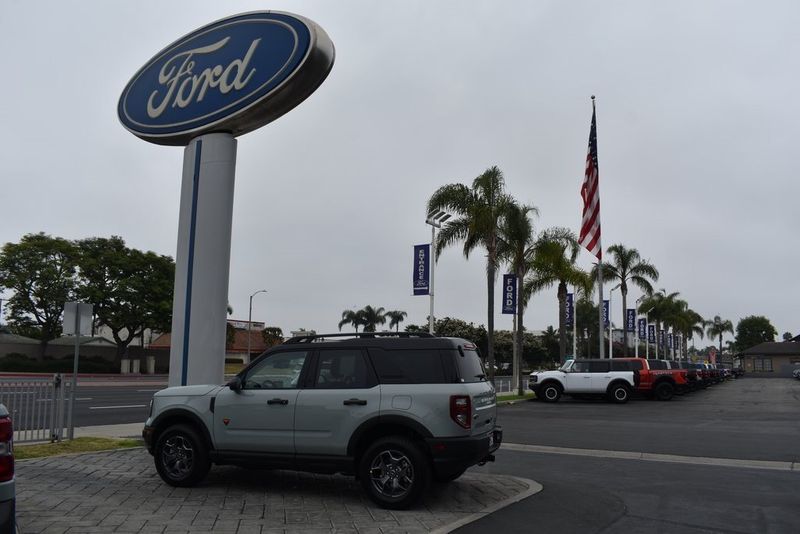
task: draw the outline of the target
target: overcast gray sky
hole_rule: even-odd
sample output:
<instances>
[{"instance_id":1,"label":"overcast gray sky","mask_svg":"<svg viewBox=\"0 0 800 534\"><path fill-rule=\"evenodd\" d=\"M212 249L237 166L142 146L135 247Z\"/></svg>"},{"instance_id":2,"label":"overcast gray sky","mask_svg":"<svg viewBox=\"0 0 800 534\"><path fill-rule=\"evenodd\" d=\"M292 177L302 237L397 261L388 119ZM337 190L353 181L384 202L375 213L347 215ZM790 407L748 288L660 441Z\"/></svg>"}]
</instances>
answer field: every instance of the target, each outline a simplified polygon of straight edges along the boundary
<instances>
[{"instance_id":1,"label":"overcast gray sky","mask_svg":"<svg viewBox=\"0 0 800 534\"><path fill-rule=\"evenodd\" d=\"M116 117L116 103L128 79L161 48L199 26L235 13L263 9L285 10L312 18L328 32L336 47L336 62L328 79L308 100L273 124L239 138L229 295L235 318L246 319L249 294L264 287L269 293L255 298L253 317L284 329L335 330L343 309L370 305L408 311L408 322L425 322L429 299L411 296L412 245L429 241L431 229L424 224L426 200L439 185L468 182L492 164L503 169L510 194L540 208L539 229L557 225L579 229L580 197L593 94L597 95L601 206L604 246L619 242L636 248L662 272L657 287L679 292L705 318L719 314L735 322L749 314L766 314L780 332L800 333L797 315L800 219L796 129L800 115L797 62L800 55L800 4L793 2L674 1L670 2L416 1L52 1L4 0L0 8L0 48L3 58L0 97L0 243L15 242L25 233L42 231L67 238L121 235L130 246L175 256L182 149L148 144L125 131ZM456 248L444 252L436 269L436 313L486 324L485 269L482 253L466 261ZM524 317L529 329L558 323L555 290L536 296ZM510 328L510 317L497 314L497 328ZM583 251L580 262L588 268L592 256ZM622 322L617 302L613 321Z\"/></svg>"}]
</instances>

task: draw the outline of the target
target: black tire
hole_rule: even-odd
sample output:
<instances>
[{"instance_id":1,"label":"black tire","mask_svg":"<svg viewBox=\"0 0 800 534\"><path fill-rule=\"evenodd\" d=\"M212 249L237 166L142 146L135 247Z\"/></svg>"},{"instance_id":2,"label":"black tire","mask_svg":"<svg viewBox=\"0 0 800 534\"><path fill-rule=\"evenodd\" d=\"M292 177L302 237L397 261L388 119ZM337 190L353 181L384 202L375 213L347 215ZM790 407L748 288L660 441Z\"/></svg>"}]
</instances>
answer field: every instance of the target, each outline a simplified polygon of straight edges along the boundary
<instances>
[{"instance_id":1,"label":"black tire","mask_svg":"<svg viewBox=\"0 0 800 534\"><path fill-rule=\"evenodd\" d=\"M157 471L163 481L172 486L181 487L189 487L194 486L205 478L211 466L208 448L204 440L194 428L188 425L180 424L169 427L159 434L154 450L154 460Z\"/></svg>"},{"instance_id":2,"label":"black tire","mask_svg":"<svg viewBox=\"0 0 800 534\"><path fill-rule=\"evenodd\" d=\"M607 396L610 401L615 403L622 404L628 402L631 396L631 391L630 387L625 384L621 383L616 383L610 385L608 389Z\"/></svg>"},{"instance_id":3,"label":"black tire","mask_svg":"<svg viewBox=\"0 0 800 534\"><path fill-rule=\"evenodd\" d=\"M540 390L541 394L541 400L545 402L549 402L553 403L558 401L563 393L562 389L560 385L554 382L544 383Z\"/></svg>"},{"instance_id":4,"label":"black tire","mask_svg":"<svg viewBox=\"0 0 800 534\"><path fill-rule=\"evenodd\" d=\"M430 460L417 443L403 436L389 436L376 440L364 453L359 460L358 469L359 479L364 490L373 502L382 508L398 510L409 508L419 500L427 489L432 477Z\"/></svg>"},{"instance_id":5,"label":"black tire","mask_svg":"<svg viewBox=\"0 0 800 534\"><path fill-rule=\"evenodd\" d=\"M668 382L662 382L657 384L654 390L654 395L656 400L663 401L669 401L674 396L675 390L674 386Z\"/></svg>"},{"instance_id":6,"label":"black tire","mask_svg":"<svg viewBox=\"0 0 800 534\"><path fill-rule=\"evenodd\" d=\"M436 483L443 484L451 482L459 478L466 472L466 468L454 473L447 475L441 475L434 473L433 478Z\"/></svg>"}]
</instances>

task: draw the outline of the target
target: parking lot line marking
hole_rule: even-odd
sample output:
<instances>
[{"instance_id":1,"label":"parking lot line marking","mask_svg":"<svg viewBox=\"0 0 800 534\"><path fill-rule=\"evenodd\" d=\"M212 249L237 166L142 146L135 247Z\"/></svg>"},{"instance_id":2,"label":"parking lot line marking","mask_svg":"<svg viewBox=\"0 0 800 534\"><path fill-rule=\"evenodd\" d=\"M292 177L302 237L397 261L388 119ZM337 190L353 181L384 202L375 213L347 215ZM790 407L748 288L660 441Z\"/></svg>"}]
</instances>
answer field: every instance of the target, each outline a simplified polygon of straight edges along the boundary
<instances>
[{"instance_id":1,"label":"parking lot line marking","mask_svg":"<svg viewBox=\"0 0 800 534\"><path fill-rule=\"evenodd\" d=\"M701 465L762 469L786 471L800 471L800 466L793 462L771 461L746 459L719 458L651 453L628 451L601 450L532 445L509 443L503 443L501 448L518 452L532 452L548 454L557 454L622 459Z\"/></svg>"},{"instance_id":2,"label":"parking lot line marking","mask_svg":"<svg viewBox=\"0 0 800 534\"><path fill-rule=\"evenodd\" d=\"M111 406L107 406L89 407L90 410L103 409L114 409L137 408L142 408L148 406L144 404L141 405L131 405Z\"/></svg>"}]
</instances>

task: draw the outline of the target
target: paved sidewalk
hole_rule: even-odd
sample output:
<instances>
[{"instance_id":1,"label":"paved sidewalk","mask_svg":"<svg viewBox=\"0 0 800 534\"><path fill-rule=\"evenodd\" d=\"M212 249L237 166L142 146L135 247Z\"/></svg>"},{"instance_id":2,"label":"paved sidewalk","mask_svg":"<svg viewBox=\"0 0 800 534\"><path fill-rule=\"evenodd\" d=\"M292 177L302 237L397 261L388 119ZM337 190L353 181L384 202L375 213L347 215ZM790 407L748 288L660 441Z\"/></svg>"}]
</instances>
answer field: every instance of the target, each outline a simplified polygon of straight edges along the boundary
<instances>
[{"instance_id":1,"label":"paved sidewalk","mask_svg":"<svg viewBox=\"0 0 800 534\"><path fill-rule=\"evenodd\" d=\"M446 532L541 490L541 486L532 481L511 477L468 473L452 484L434 486L417 509L397 512L376 508L366 498L357 482L350 477L306 474L286 471L249 470L232 467L214 467L205 482L197 488L172 488L161 481L154 469L151 456L142 448L18 461L17 466L17 516L22 533L194 533L207 532L239 534L342 533L375 534Z\"/></svg>"}]
</instances>

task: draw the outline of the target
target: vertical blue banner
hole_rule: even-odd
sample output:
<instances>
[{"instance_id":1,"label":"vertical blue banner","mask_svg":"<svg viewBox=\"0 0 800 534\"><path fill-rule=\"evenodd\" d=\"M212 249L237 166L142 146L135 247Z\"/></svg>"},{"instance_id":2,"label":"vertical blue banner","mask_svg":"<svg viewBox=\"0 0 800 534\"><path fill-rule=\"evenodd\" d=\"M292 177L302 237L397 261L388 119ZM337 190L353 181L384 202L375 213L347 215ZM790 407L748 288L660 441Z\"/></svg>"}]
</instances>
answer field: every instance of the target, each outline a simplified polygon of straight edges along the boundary
<instances>
[{"instance_id":1,"label":"vertical blue banner","mask_svg":"<svg viewBox=\"0 0 800 534\"><path fill-rule=\"evenodd\" d=\"M573 326L574 314L574 297L573 293L567 293L566 299L566 303L565 326Z\"/></svg>"},{"instance_id":2,"label":"vertical blue banner","mask_svg":"<svg viewBox=\"0 0 800 534\"><path fill-rule=\"evenodd\" d=\"M656 343L655 325L648 325L648 343Z\"/></svg>"},{"instance_id":3,"label":"vertical blue banner","mask_svg":"<svg viewBox=\"0 0 800 534\"><path fill-rule=\"evenodd\" d=\"M666 343L666 332L664 329L660 329L662 330L659 330L659 336L658 343L659 347L664 347Z\"/></svg>"},{"instance_id":4,"label":"vertical blue banner","mask_svg":"<svg viewBox=\"0 0 800 534\"><path fill-rule=\"evenodd\" d=\"M673 347L673 333L671 332L670 331L667 335L667 347L668 349L672 349Z\"/></svg>"},{"instance_id":5,"label":"vertical blue banner","mask_svg":"<svg viewBox=\"0 0 800 534\"><path fill-rule=\"evenodd\" d=\"M414 245L414 260L413 283L413 295L429 295L430 254L430 244Z\"/></svg>"},{"instance_id":6,"label":"vertical blue banner","mask_svg":"<svg viewBox=\"0 0 800 534\"><path fill-rule=\"evenodd\" d=\"M647 336L647 319L643 318L638 320L638 337L640 341L645 341Z\"/></svg>"},{"instance_id":7,"label":"vertical blue banner","mask_svg":"<svg viewBox=\"0 0 800 534\"><path fill-rule=\"evenodd\" d=\"M626 309L626 332L636 332L636 309Z\"/></svg>"},{"instance_id":8,"label":"vertical blue banner","mask_svg":"<svg viewBox=\"0 0 800 534\"><path fill-rule=\"evenodd\" d=\"M608 328L609 326L609 301L607 300L603 300L603 312L602 310L604 328Z\"/></svg>"},{"instance_id":9,"label":"vertical blue banner","mask_svg":"<svg viewBox=\"0 0 800 534\"><path fill-rule=\"evenodd\" d=\"M517 285L517 277L513 274L505 274L503 277L503 295L502 314L516 314Z\"/></svg>"}]
</instances>

